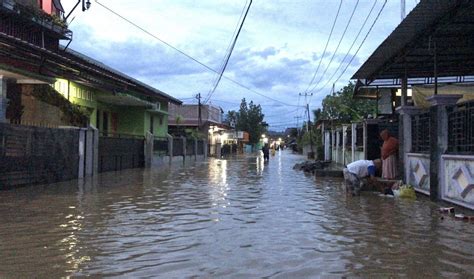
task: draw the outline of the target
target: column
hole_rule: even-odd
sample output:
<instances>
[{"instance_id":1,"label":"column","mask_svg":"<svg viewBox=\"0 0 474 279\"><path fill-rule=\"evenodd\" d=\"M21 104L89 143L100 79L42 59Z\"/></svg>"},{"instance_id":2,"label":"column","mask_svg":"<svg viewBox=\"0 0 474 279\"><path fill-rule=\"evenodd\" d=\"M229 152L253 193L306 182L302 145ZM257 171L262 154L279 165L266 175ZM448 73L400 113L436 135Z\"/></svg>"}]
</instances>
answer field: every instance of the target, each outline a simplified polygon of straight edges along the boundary
<instances>
[{"instance_id":1,"label":"column","mask_svg":"<svg viewBox=\"0 0 474 279\"><path fill-rule=\"evenodd\" d=\"M354 162L355 160L356 143L357 135L357 123L352 123L351 128L352 132L351 137L352 135L351 144L351 161Z\"/></svg>"},{"instance_id":2,"label":"column","mask_svg":"<svg viewBox=\"0 0 474 279\"><path fill-rule=\"evenodd\" d=\"M347 125L343 125L342 128L342 164L345 165L346 165L346 161L345 156L346 152L347 134Z\"/></svg>"},{"instance_id":3,"label":"column","mask_svg":"<svg viewBox=\"0 0 474 279\"><path fill-rule=\"evenodd\" d=\"M434 95L427 98L431 105L430 110L430 139L431 143L430 158L430 198L434 201L439 200L441 196L440 182L443 178L441 168L441 157L445 152L448 146L448 122L447 107L454 105L463 95Z\"/></svg>"},{"instance_id":4,"label":"column","mask_svg":"<svg viewBox=\"0 0 474 279\"><path fill-rule=\"evenodd\" d=\"M169 134L167 134L168 144L168 151L169 163L172 163L173 153L173 137Z\"/></svg>"},{"instance_id":5,"label":"column","mask_svg":"<svg viewBox=\"0 0 474 279\"><path fill-rule=\"evenodd\" d=\"M194 139L194 150L195 160L197 160L198 152L198 140L196 139Z\"/></svg>"},{"instance_id":6,"label":"column","mask_svg":"<svg viewBox=\"0 0 474 279\"><path fill-rule=\"evenodd\" d=\"M399 159L398 165L399 173L406 183L409 180L407 167L408 167L405 163L407 160L407 154L411 152L412 148L412 117L415 115L420 113L421 109L413 106L402 106L396 109L399 114L399 133L398 137L399 141Z\"/></svg>"},{"instance_id":7,"label":"column","mask_svg":"<svg viewBox=\"0 0 474 279\"><path fill-rule=\"evenodd\" d=\"M91 126L86 130L85 143L85 176L92 176L98 173L98 168L98 130Z\"/></svg>"},{"instance_id":8,"label":"column","mask_svg":"<svg viewBox=\"0 0 474 279\"><path fill-rule=\"evenodd\" d=\"M150 132L146 132L145 138L144 151L145 164L145 168L147 168L151 167L153 154L154 136Z\"/></svg>"},{"instance_id":9,"label":"column","mask_svg":"<svg viewBox=\"0 0 474 279\"><path fill-rule=\"evenodd\" d=\"M80 129L79 134L79 160L78 177L79 179L84 178L85 174L85 148L86 144L85 143L86 139L86 135L87 129Z\"/></svg>"},{"instance_id":10,"label":"column","mask_svg":"<svg viewBox=\"0 0 474 279\"><path fill-rule=\"evenodd\" d=\"M7 81L5 77L1 76L0 77L0 123L6 123L7 121L6 116L6 112L8 103L7 94Z\"/></svg>"},{"instance_id":11,"label":"column","mask_svg":"<svg viewBox=\"0 0 474 279\"><path fill-rule=\"evenodd\" d=\"M367 122L365 121L364 120L363 125L363 156L364 160L366 160L368 159L367 152Z\"/></svg>"},{"instance_id":12,"label":"column","mask_svg":"<svg viewBox=\"0 0 474 279\"><path fill-rule=\"evenodd\" d=\"M182 136L184 137L180 137L182 138L182 142L183 148L182 147L183 153L183 163L185 162L186 158L186 152L187 154L186 145L187 145L186 142L187 141L186 137Z\"/></svg>"}]
</instances>

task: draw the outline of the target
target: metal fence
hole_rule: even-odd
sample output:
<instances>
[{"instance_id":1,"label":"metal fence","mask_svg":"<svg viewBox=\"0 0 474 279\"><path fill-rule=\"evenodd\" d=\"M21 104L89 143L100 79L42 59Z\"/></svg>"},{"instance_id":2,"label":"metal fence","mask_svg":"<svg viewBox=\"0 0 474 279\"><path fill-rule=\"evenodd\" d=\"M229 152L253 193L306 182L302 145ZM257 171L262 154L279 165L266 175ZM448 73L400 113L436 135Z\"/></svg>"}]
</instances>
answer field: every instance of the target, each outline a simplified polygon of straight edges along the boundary
<instances>
[{"instance_id":1,"label":"metal fence","mask_svg":"<svg viewBox=\"0 0 474 279\"><path fill-rule=\"evenodd\" d=\"M195 142L197 142L193 139L191 138L186 140L186 154L187 156L192 155L196 154L195 153Z\"/></svg>"},{"instance_id":2,"label":"metal fence","mask_svg":"<svg viewBox=\"0 0 474 279\"><path fill-rule=\"evenodd\" d=\"M463 104L452 107L448 109L448 152L452 154L467 154L471 155L474 154L474 102L469 102Z\"/></svg>"},{"instance_id":3,"label":"metal fence","mask_svg":"<svg viewBox=\"0 0 474 279\"><path fill-rule=\"evenodd\" d=\"M411 152L416 153L430 153L430 141L431 143L430 136L430 113L426 112L412 117L412 148Z\"/></svg>"},{"instance_id":4,"label":"metal fence","mask_svg":"<svg viewBox=\"0 0 474 279\"><path fill-rule=\"evenodd\" d=\"M184 155L183 144L183 139L181 138L173 138L173 156L182 156Z\"/></svg>"},{"instance_id":5,"label":"metal fence","mask_svg":"<svg viewBox=\"0 0 474 279\"><path fill-rule=\"evenodd\" d=\"M99 139L98 155L99 165L98 172L115 171L133 168L140 168L144 167L144 138L138 136L116 135L113 137L101 136Z\"/></svg>"},{"instance_id":6,"label":"metal fence","mask_svg":"<svg viewBox=\"0 0 474 279\"><path fill-rule=\"evenodd\" d=\"M155 137L154 140L153 148L154 153L159 155L161 156L165 156L169 155L169 151L168 138Z\"/></svg>"},{"instance_id":7,"label":"metal fence","mask_svg":"<svg viewBox=\"0 0 474 279\"><path fill-rule=\"evenodd\" d=\"M200 155L204 155L204 141L202 140L198 140L197 154Z\"/></svg>"},{"instance_id":8,"label":"metal fence","mask_svg":"<svg viewBox=\"0 0 474 279\"><path fill-rule=\"evenodd\" d=\"M35 184L46 184L78 178L79 154L79 130L73 129L56 129L16 125L0 123L0 189L7 189L16 186Z\"/></svg>"}]
</instances>

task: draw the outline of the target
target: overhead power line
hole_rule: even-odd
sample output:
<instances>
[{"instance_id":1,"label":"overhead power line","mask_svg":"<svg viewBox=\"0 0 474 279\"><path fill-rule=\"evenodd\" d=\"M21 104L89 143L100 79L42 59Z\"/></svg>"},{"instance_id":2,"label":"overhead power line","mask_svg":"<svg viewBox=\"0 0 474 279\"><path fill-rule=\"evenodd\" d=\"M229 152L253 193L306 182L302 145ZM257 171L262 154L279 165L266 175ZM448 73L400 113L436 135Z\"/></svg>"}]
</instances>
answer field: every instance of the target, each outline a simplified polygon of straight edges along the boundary
<instances>
[{"instance_id":1,"label":"overhead power line","mask_svg":"<svg viewBox=\"0 0 474 279\"><path fill-rule=\"evenodd\" d=\"M357 34L351 45L348 50L344 57L339 64L339 65L328 80L327 81L321 88L325 88L330 82L341 68L344 63L349 55L362 32L376 5L378 1L379 0L375 0L369 12ZM315 91L316 87L317 86L313 87L311 91ZM317 90L316 93L320 91L321 90Z\"/></svg>"},{"instance_id":2,"label":"overhead power line","mask_svg":"<svg viewBox=\"0 0 474 279\"><path fill-rule=\"evenodd\" d=\"M352 63L354 59L357 55L361 49L367 38L370 34L373 28L377 22L386 5L387 1L388 0L384 0L384 3L378 13L371 26L363 39L355 53L352 56L349 62L341 73L338 77L334 82L335 83L337 83L343 75L344 75L348 68ZM320 88L316 91L314 92L316 93L320 92L320 91L325 88L324 87Z\"/></svg>"},{"instance_id":3,"label":"overhead power line","mask_svg":"<svg viewBox=\"0 0 474 279\"><path fill-rule=\"evenodd\" d=\"M218 74L220 72L216 70L195 58L165 41L160 38L144 28L140 26L123 16L108 7L97 0L94 1L103 8L136 28L169 47L176 51L182 55L195 62L208 70ZM288 106L296 106L265 95L247 86L224 75L221 77L255 94L281 104Z\"/></svg>"},{"instance_id":4,"label":"overhead power line","mask_svg":"<svg viewBox=\"0 0 474 279\"><path fill-rule=\"evenodd\" d=\"M331 65L340 47L342 42L351 23L354 15L358 6L360 1L358 0L357 1L354 7L346 25L341 37L339 41L335 50L334 50L331 58L323 73L322 74L319 79L314 86L318 86L321 81L322 81L324 77ZM312 90L308 91L311 92L311 91Z\"/></svg>"},{"instance_id":5,"label":"overhead power line","mask_svg":"<svg viewBox=\"0 0 474 279\"><path fill-rule=\"evenodd\" d=\"M214 85L212 89L209 93L205 101L205 103L207 103L214 93L220 82L222 78L222 76L226 69L231 56L236 44L241 31L247 17L249 11L252 4L252 0L250 0L245 13L238 29L237 34L236 34L228 52L226 54L225 60L223 65L218 75L218 78Z\"/></svg>"},{"instance_id":6,"label":"overhead power line","mask_svg":"<svg viewBox=\"0 0 474 279\"><path fill-rule=\"evenodd\" d=\"M324 57L327 50L327 48L331 39L337 20L338 19L342 4L343 0L340 0L340 1L336 16L334 20L333 24L331 28L330 34L327 41L322 55L321 55L319 63L317 68L307 88L304 92L306 93L312 85L319 71L320 67L322 63L323 57Z\"/></svg>"}]
</instances>

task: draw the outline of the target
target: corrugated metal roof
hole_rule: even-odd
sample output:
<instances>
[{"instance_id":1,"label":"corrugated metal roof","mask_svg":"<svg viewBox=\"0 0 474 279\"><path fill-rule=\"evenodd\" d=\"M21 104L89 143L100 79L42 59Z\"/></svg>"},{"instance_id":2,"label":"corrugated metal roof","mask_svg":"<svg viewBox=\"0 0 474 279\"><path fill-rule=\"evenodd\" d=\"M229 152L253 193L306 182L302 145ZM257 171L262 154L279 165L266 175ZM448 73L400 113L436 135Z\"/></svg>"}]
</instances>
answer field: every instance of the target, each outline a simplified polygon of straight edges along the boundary
<instances>
[{"instance_id":1,"label":"corrugated metal roof","mask_svg":"<svg viewBox=\"0 0 474 279\"><path fill-rule=\"evenodd\" d=\"M65 52L71 55L81 59L102 69L110 72L122 77L123 78L129 80L139 86L153 93L161 96L168 99L174 103L181 104L183 102L159 90L140 81L117 70L108 66L101 62L83 54L74 50L68 48ZM64 51L64 46L62 46L62 47Z\"/></svg>"},{"instance_id":2,"label":"corrugated metal roof","mask_svg":"<svg viewBox=\"0 0 474 279\"><path fill-rule=\"evenodd\" d=\"M354 75L352 79L387 79L404 77L405 69L409 77L432 77L434 70L434 47L436 42L437 63L439 76L474 75L474 1L464 0L422 0L413 10L373 53Z\"/></svg>"}]
</instances>

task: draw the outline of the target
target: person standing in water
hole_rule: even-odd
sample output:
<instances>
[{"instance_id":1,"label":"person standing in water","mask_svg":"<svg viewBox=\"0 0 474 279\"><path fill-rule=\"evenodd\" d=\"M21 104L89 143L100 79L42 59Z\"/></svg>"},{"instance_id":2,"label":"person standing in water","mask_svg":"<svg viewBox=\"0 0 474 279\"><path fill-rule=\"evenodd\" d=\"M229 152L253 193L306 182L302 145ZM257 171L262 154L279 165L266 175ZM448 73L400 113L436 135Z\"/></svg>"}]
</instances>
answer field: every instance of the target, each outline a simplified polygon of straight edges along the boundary
<instances>
[{"instance_id":1,"label":"person standing in water","mask_svg":"<svg viewBox=\"0 0 474 279\"><path fill-rule=\"evenodd\" d=\"M269 161L269 153L270 153L269 149L268 144L265 144L262 148L263 155L264 159L264 161Z\"/></svg>"},{"instance_id":2,"label":"person standing in water","mask_svg":"<svg viewBox=\"0 0 474 279\"><path fill-rule=\"evenodd\" d=\"M390 135L388 130L386 129L380 133L380 136L384 142L381 149L382 167L382 178L387 179L396 179L398 175L397 166L397 157L399 145L399 141L394 137Z\"/></svg>"}]
</instances>

